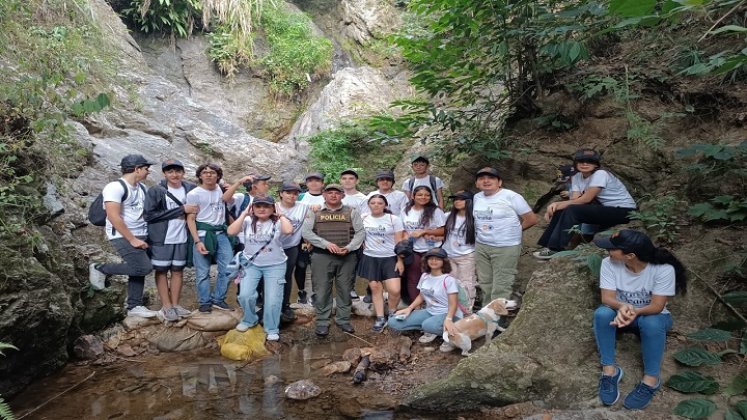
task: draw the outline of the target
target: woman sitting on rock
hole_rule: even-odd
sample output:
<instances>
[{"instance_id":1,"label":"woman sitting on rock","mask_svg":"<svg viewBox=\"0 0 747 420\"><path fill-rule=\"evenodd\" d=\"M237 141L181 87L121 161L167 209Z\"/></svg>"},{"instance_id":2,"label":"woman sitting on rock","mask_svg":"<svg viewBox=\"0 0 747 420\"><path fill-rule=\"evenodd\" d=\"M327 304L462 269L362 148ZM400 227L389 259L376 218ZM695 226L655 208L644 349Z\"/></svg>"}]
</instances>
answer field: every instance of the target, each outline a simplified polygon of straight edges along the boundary
<instances>
[{"instance_id":1,"label":"woman sitting on rock","mask_svg":"<svg viewBox=\"0 0 747 420\"><path fill-rule=\"evenodd\" d=\"M686 271L681 262L666 249L655 247L649 238L641 232L625 229L607 238L598 238L594 241L596 245L609 251L609 257L604 259L601 266L600 283L602 304L594 313L593 327L603 371L599 383L599 397L604 405L612 405L619 399L620 393L618 387L623 375L623 370L615 364L616 332L621 331L631 331L639 333L643 363L643 378L624 399L624 407L631 409L644 409L650 402L654 394L661 387L660 369L664 355L667 331L672 328L672 318L667 308L667 297L686 292Z\"/></svg>"},{"instance_id":2,"label":"woman sitting on rock","mask_svg":"<svg viewBox=\"0 0 747 420\"><path fill-rule=\"evenodd\" d=\"M629 223L629 213L636 209L636 204L626 188L620 180L608 171L600 168L600 155L597 151L589 149L580 149L574 155L574 162L577 172L572 178L571 196L569 200L551 203L548 207L544 219L550 222L537 244L546 248L533 254L538 259L548 259L557 252L568 249L573 234L572 227L583 224L599 225L602 230L620 224Z\"/></svg>"},{"instance_id":3,"label":"woman sitting on rock","mask_svg":"<svg viewBox=\"0 0 747 420\"><path fill-rule=\"evenodd\" d=\"M434 337L441 335L445 329L451 334L459 333L453 323L464 316L458 306L458 292L457 279L450 275L451 269L447 254L442 248L434 248L425 253L422 259L422 275L417 286L420 293L407 308L397 311L394 317L389 319L389 327L396 330L420 330ZM451 343L443 343L440 351L449 352L455 348ZM422 303L425 303L425 309L420 309Z\"/></svg>"},{"instance_id":4,"label":"woman sitting on rock","mask_svg":"<svg viewBox=\"0 0 747 420\"><path fill-rule=\"evenodd\" d=\"M370 286L373 303L376 315L376 320L372 328L374 332L382 332L387 323L384 307L383 285L387 288L389 313L394 313L400 301L401 283L400 276L404 271L404 264L402 258L397 256L394 251L396 244L404 239L404 227L400 218L392 215L387 208L388 204L386 197L381 194L374 194L368 198L369 214L363 215L363 222L366 233L363 253L358 266L358 276L368 280Z\"/></svg>"},{"instance_id":5,"label":"woman sitting on rock","mask_svg":"<svg viewBox=\"0 0 747 420\"><path fill-rule=\"evenodd\" d=\"M240 280L240 291L237 299L243 310L243 319L235 328L243 333L258 323L256 312L257 286L260 279L264 277L263 325L269 341L279 341L279 327L285 280L286 262L287 257L284 252L281 236L293 234L293 226L285 215L275 215L275 201L270 197L257 197L252 202L227 229L228 235L243 235L245 247L240 256L240 261L243 268L243 274Z\"/></svg>"}]
</instances>

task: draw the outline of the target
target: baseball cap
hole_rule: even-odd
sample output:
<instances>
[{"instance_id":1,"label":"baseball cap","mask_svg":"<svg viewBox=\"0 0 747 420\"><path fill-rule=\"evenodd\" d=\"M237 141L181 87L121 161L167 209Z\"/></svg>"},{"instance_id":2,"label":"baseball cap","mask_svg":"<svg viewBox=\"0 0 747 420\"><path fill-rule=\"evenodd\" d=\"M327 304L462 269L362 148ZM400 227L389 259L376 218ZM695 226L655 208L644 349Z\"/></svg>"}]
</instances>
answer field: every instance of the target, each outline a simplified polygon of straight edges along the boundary
<instances>
[{"instance_id":1,"label":"baseball cap","mask_svg":"<svg viewBox=\"0 0 747 420\"><path fill-rule=\"evenodd\" d=\"M137 154L130 154L122 158L120 165L122 169L129 168L134 168L142 166L151 166L155 164L155 162L148 161L143 155Z\"/></svg>"},{"instance_id":2,"label":"baseball cap","mask_svg":"<svg viewBox=\"0 0 747 420\"><path fill-rule=\"evenodd\" d=\"M270 180L271 178L271 176L267 175L254 175L254 181L263 181Z\"/></svg>"},{"instance_id":3,"label":"baseball cap","mask_svg":"<svg viewBox=\"0 0 747 420\"><path fill-rule=\"evenodd\" d=\"M375 178L376 180L377 181L381 179L389 179L393 180L395 179L393 171L389 170L379 170L376 174Z\"/></svg>"},{"instance_id":4,"label":"baseball cap","mask_svg":"<svg viewBox=\"0 0 747 420\"><path fill-rule=\"evenodd\" d=\"M174 159L168 159L162 163L162 171L165 171L170 168L178 168L184 170L184 166L182 162L178 160Z\"/></svg>"},{"instance_id":5,"label":"baseball cap","mask_svg":"<svg viewBox=\"0 0 747 420\"><path fill-rule=\"evenodd\" d=\"M594 239L594 243L599 247L605 249L619 249L626 253L632 253L648 261L653 254L656 248L650 239L643 233L639 231L628 229L624 229L614 233L608 237L599 237Z\"/></svg>"},{"instance_id":6,"label":"baseball cap","mask_svg":"<svg viewBox=\"0 0 747 420\"><path fill-rule=\"evenodd\" d=\"M412 163L419 162L423 162L427 164L430 164L429 160L427 157L420 155L418 156L417 156L410 162Z\"/></svg>"},{"instance_id":7,"label":"baseball cap","mask_svg":"<svg viewBox=\"0 0 747 420\"><path fill-rule=\"evenodd\" d=\"M252 205L261 204L263 204L274 205L275 203L274 199L270 196L266 196L262 197L258 197L253 200Z\"/></svg>"},{"instance_id":8,"label":"baseball cap","mask_svg":"<svg viewBox=\"0 0 747 420\"><path fill-rule=\"evenodd\" d=\"M579 149L574 153L573 158L574 162L582 161L593 162L599 164L601 159L601 155L598 151L591 149Z\"/></svg>"},{"instance_id":9,"label":"baseball cap","mask_svg":"<svg viewBox=\"0 0 747 420\"><path fill-rule=\"evenodd\" d=\"M280 191L301 191L301 187L297 183L291 182L283 182L282 187L281 185Z\"/></svg>"},{"instance_id":10,"label":"baseball cap","mask_svg":"<svg viewBox=\"0 0 747 420\"><path fill-rule=\"evenodd\" d=\"M349 169L346 169L340 173L340 176L348 174L352 175L356 177L357 180L359 177L358 173L353 169L351 168L347 168Z\"/></svg>"},{"instance_id":11,"label":"baseball cap","mask_svg":"<svg viewBox=\"0 0 747 420\"><path fill-rule=\"evenodd\" d=\"M307 181L312 178L314 178L318 179L322 181L324 180L324 176L322 173L318 172L311 172L305 177L305 181Z\"/></svg>"},{"instance_id":12,"label":"baseball cap","mask_svg":"<svg viewBox=\"0 0 747 420\"><path fill-rule=\"evenodd\" d=\"M475 176L479 177L482 175L488 175L493 176L498 178L502 178L501 177L499 173L495 168L489 167L484 167L477 172Z\"/></svg>"},{"instance_id":13,"label":"baseball cap","mask_svg":"<svg viewBox=\"0 0 747 420\"><path fill-rule=\"evenodd\" d=\"M424 254L423 258L427 259L429 257L438 257L444 259L448 258L448 255L446 251L441 248L432 248Z\"/></svg>"},{"instance_id":14,"label":"baseball cap","mask_svg":"<svg viewBox=\"0 0 747 420\"><path fill-rule=\"evenodd\" d=\"M474 195L474 194L468 191L460 191L448 197L448 198L457 200L461 200L472 199Z\"/></svg>"},{"instance_id":15,"label":"baseball cap","mask_svg":"<svg viewBox=\"0 0 747 420\"><path fill-rule=\"evenodd\" d=\"M344 189L338 184L327 184L323 190L325 192L331 190L336 190L340 192L344 192Z\"/></svg>"}]
</instances>

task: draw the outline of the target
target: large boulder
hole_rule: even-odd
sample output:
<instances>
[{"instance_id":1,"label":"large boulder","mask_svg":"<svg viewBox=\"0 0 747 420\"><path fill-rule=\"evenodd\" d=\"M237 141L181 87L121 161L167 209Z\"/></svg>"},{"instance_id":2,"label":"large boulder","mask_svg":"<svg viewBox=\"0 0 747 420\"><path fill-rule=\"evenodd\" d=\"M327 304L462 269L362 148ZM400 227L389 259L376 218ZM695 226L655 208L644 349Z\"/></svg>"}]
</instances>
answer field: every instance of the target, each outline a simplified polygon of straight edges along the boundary
<instances>
[{"instance_id":1,"label":"large boulder","mask_svg":"<svg viewBox=\"0 0 747 420\"><path fill-rule=\"evenodd\" d=\"M342 19L345 35L353 39L359 44L364 46L369 44L373 39L381 39L395 30L401 23L400 15L392 3L387 1L373 0L342 0L339 4L339 12Z\"/></svg>"}]
</instances>

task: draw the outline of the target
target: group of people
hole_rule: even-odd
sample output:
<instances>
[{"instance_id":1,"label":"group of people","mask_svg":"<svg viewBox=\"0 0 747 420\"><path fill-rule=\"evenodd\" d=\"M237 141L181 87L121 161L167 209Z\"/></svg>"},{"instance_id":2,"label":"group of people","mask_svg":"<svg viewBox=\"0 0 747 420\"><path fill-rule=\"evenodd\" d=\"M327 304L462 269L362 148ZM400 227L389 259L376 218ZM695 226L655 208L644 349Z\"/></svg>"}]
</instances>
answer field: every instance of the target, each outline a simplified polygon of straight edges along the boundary
<instances>
[{"instance_id":1,"label":"group of people","mask_svg":"<svg viewBox=\"0 0 747 420\"><path fill-rule=\"evenodd\" d=\"M235 329L245 331L261 322L270 341L279 339L281 319L295 317L289 303L294 277L300 303L312 302L316 312L316 336L328 336L331 324L334 287L336 307L334 322L343 332L354 333L350 318L357 277L367 280L376 318L371 328L378 333L389 327L396 330L423 330L422 342L430 342L445 330L455 334L454 323L472 309L479 286L484 303L511 295L524 232L539 220L522 195L503 187L503 179L496 168L487 167L475 172L476 194L464 190L450 196L451 210L444 213L443 180L429 173L430 162L422 155L410 162L413 174L396 190L394 172L384 169L375 174L377 190L364 194L357 190L358 174L353 168L341 172L338 183L324 184L324 175L315 171L305 176L306 192L295 182L282 182L275 200L269 193L269 176L247 175L233 184L224 184L221 166L210 163L196 168L197 186L185 180L184 164L174 159L161 163L164 180L147 191L142 185L154 163L139 155L128 155L121 160L122 178L106 185L102 193L107 217L106 235L124 261L118 264L90 264L89 275L93 288L104 289L108 275L128 275L127 314L175 321L192 313L179 304L184 269L190 261L195 267L199 311L232 310L225 300L232 272L236 273L243 318ZM603 262L600 284L603 305L595 312L594 329L603 367L599 396L605 404L613 404L619 395L618 384L624 372L614 364L615 331L634 327L641 331L645 377L625 401L626 408L644 408L657 388L666 332L672 326L665 300L685 287L684 269L672 254L655 246L642 233L626 229L610 238L598 238L595 243L611 252ZM550 203L544 218L550 223L538 243L546 248L534 254L545 260L559 251L575 246L574 235L598 231L626 222L636 204L620 180L601 166L601 155L592 149L576 151L569 200ZM153 268L162 308L156 312L143 307L144 278ZM459 306L457 296L462 287L468 294L469 308ZM211 292L210 266L217 263L217 278ZM305 291L307 267L311 269L312 293ZM448 342L440 350L453 350Z\"/></svg>"}]
</instances>

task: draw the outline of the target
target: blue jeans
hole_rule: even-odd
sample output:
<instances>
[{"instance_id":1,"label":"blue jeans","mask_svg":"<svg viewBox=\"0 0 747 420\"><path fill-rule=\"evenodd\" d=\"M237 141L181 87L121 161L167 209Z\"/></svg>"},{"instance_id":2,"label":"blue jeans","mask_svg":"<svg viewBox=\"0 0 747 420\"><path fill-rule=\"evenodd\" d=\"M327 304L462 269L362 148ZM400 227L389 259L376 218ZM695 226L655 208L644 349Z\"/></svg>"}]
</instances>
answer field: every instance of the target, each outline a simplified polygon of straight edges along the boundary
<instances>
[{"instance_id":1,"label":"blue jeans","mask_svg":"<svg viewBox=\"0 0 747 420\"><path fill-rule=\"evenodd\" d=\"M421 330L425 332L437 335L441 335L443 332L443 324L447 314L435 315L430 314L425 308L412 311L404 320L399 320L390 315L388 322L388 326L393 329L398 330ZM452 321L457 321L459 317L454 317Z\"/></svg>"},{"instance_id":2,"label":"blue jeans","mask_svg":"<svg viewBox=\"0 0 747 420\"><path fill-rule=\"evenodd\" d=\"M242 322L253 326L257 324L258 318L256 314L257 286L261 278L264 278L264 288L263 319L264 329L267 334L279 333L280 314L282 306L284 286L286 282L285 276L286 268L286 262L274 265L261 267L251 264L244 268L240 286L240 292L237 299L244 312Z\"/></svg>"},{"instance_id":3,"label":"blue jeans","mask_svg":"<svg viewBox=\"0 0 747 420\"><path fill-rule=\"evenodd\" d=\"M666 334L672 327L672 319L670 314L659 313L652 315L640 315L628 326L619 330L623 332L636 332L640 334L642 356L645 375L658 377L664 353L666 340ZM607 306L601 305L594 313L593 327L602 366L615 365L615 351L617 327L610 325L618 312Z\"/></svg>"},{"instance_id":4,"label":"blue jeans","mask_svg":"<svg viewBox=\"0 0 747 420\"><path fill-rule=\"evenodd\" d=\"M233 256L233 252L231 244L226 233L217 235L217 241L216 258L218 270L215 289L211 295L210 289L210 275L211 255L201 255L194 245L193 256L193 264L195 268L196 282L198 295L199 305L224 302L228 287L227 266ZM204 236L199 238L204 241Z\"/></svg>"}]
</instances>

